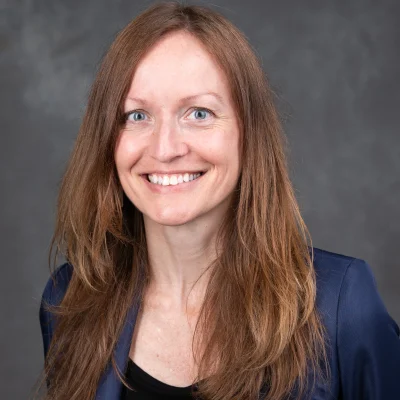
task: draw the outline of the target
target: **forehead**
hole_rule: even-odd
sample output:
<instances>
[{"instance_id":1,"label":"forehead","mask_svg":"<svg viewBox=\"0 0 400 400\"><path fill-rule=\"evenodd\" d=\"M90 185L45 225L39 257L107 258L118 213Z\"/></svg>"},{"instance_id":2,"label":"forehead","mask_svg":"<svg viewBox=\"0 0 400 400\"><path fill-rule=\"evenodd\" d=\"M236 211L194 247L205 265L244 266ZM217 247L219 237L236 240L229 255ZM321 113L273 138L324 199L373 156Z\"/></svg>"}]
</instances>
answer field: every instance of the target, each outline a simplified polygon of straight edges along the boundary
<instances>
[{"instance_id":1,"label":"forehead","mask_svg":"<svg viewBox=\"0 0 400 400\"><path fill-rule=\"evenodd\" d=\"M156 99L160 98L172 100L176 98L187 97L198 93L213 92L228 100L230 91L226 76L223 70L199 40L187 32L180 31L169 34L156 43L139 62L132 80L128 96Z\"/></svg>"}]
</instances>

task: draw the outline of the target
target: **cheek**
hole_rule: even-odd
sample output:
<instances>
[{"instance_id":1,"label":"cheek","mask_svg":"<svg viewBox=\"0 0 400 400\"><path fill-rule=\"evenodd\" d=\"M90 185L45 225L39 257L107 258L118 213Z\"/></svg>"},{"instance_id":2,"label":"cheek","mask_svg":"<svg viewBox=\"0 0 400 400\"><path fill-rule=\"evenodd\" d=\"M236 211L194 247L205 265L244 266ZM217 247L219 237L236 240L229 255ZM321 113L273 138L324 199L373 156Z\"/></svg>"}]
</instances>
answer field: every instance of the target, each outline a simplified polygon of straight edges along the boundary
<instances>
[{"instance_id":1,"label":"cheek","mask_svg":"<svg viewBox=\"0 0 400 400\"><path fill-rule=\"evenodd\" d=\"M236 169L239 163L239 136L236 130L231 130L225 131L216 132L216 134L211 136L204 141L203 149L203 153L206 159L212 164Z\"/></svg>"},{"instance_id":2,"label":"cheek","mask_svg":"<svg viewBox=\"0 0 400 400\"><path fill-rule=\"evenodd\" d=\"M117 169L119 173L123 170L132 167L137 162L140 157L140 145L136 139L131 135L127 133L122 132L117 142L115 153L115 161Z\"/></svg>"}]
</instances>

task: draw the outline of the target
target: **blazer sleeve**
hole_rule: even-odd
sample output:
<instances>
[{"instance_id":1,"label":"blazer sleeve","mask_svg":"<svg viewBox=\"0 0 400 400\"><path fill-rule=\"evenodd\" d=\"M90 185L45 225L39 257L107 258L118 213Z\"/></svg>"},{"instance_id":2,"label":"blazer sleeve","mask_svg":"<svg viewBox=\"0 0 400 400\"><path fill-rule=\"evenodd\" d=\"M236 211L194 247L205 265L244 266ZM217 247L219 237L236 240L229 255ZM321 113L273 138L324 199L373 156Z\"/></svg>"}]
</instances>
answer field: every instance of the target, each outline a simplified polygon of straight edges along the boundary
<instances>
[{"instance_id":1,"label":"blazer sleeve","mask_svg":"<svg viewBox=\"0 0 400 400\"><path fill-rule=\"evenodd\" d=\"M55 316L47 309L47 305L54 306L59 305L64 295L71 277L72 275L72 265L65 263L56 269L52 275L48 280L44 289L42 296L39 313L39 317L43 343L44 355L46 358L55 328L56 320Z\"/></svg>"},{"instance_id":2,"label":"blazer sleeve","mask_svg":"<svg viewBox=\"0 0 400 400\"><path fill-rule=\"evenodd\" d=\"M400 348L399 327L388 313L377 290L376 283L370 268L364 260L354 259L347 269L341 288L338 307L337 345L342 393L343 400L387 400L399 398L400 388Z\"/></svg>"}]
</instances>

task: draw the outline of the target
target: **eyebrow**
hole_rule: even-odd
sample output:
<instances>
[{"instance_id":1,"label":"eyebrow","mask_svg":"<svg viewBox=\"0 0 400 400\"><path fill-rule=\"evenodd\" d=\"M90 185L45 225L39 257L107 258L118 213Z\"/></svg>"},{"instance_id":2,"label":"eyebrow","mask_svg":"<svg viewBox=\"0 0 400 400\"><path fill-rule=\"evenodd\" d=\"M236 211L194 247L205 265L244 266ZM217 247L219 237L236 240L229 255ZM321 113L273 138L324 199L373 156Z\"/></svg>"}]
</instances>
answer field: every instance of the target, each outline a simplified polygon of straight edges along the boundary
<instances>
[{"instance_id":1,"label":"eyebrow","mask_svg":"<svg viewBox=\"0 0 400 400\"><path fill-rule=\"evenodd\" d=\"M180 104L195 100L200 97L207 96L211 96L217 99L220 103L225 104L225 102L221 95L215 92L204 92L206 93L201 93L188 96L181 98L179 101ZM127 99L132 101L146 105L148 102L147 100L136 97L128 96Z\"/></svg>"}]
</instances>

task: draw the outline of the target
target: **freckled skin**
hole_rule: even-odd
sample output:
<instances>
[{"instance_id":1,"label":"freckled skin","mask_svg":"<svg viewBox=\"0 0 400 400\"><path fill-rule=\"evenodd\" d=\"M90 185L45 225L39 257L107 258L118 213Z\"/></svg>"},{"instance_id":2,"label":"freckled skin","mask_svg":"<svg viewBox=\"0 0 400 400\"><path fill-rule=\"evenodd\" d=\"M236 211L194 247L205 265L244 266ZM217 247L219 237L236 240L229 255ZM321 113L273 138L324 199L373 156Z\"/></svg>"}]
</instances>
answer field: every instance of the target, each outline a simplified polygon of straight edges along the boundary
<instances>
[{"instance_id":1,"label":"freckled skin","mask_svg":"<svg viewBox=\"0 0 400 400\"><path fill-rule=\"evenodd\" d=\"M177 32L168 35L156 44L140 62L134 75L125 104L125 112L138 111L129 114L125 127L121 130L115 152L115 162L122 187L128 197L143 214L145 219L149 219L155 223L172 226L185 224L200 218L204 220L221 218L226 210L230 196L236 185L239 174L239 131L237 114L233 106L228 83L225 74L197 39L185 32ZM207 172L188 190L157 193L151 191L141 175L157 171L203 171ZM221 99L209 95L203 95L183 102L182 98L214 91ZM199 118L197 110L202 108L208 109L213 113L205 112L199 114L204 118Z\"/></svg>"},{"instance_id":2,"label":"freckled skin","mask_svg":"<svg viewBox=\"0 0 400 400\"><path fill-rule=\"evenodd\" d=\"M227 79L224 73L198 40L186 32L176 32L166 36L153 47L140 62L136 70L124 106L128 119L120 133L115 151L116 168L123 189L128 197L143 214L153 283L147 290L143 302L143 308L138 317L129 355L138 365L157 379L174 386L188 386L196 376L196 368L192 355L192 342L194 329L206 287L207 275L203 276L196 288L188 294L192 284L199 277L202 270L214 256L213 237L226 210L239 176L239 131L237 114L233 106ZM206 172L198 180L177 186L158 187L159 191L154 191L154 185L143 179L142 175L159 171L168 172ZM218 96L204 95L189 99L187 97L212 92ZM205 108L211 111L201 112L202 118L197 113Z\"/></svg>"}]
</instances>

